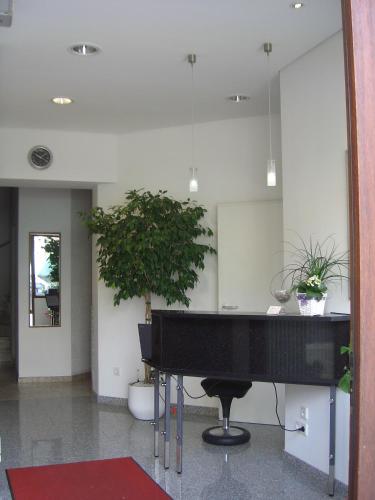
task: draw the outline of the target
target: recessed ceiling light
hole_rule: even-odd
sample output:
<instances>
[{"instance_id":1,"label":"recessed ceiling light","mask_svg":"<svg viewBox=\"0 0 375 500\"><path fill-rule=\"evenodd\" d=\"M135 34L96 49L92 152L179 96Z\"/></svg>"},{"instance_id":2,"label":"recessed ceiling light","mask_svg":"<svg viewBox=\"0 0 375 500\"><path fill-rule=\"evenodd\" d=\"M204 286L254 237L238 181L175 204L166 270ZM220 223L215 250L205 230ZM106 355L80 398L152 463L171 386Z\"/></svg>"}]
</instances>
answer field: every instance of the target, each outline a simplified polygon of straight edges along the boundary
<instances>
[{"instance_id":1,"label":"recessed ceiling light","mask_svg":"<svg viewBox=\"0 0 375 500\"><path fill-rule=\"evenodd\" d=\"M231 95L233 96L229 96L227 99L232 102L238 103L250 100L250 97L246 95Z\"/></svg>"},{"instance_id":2,"label":"recessed ceiling light","mask_svg":"<svg viewBox=\"0 0 375 500\"><path fill-rule=\"evenodd\" d=\"M294 9L299 9L303 7L305 5L301 2L295 2L291 4L290 7Z\"/></svg>"},{"instance_id":3,"label":"recessed ceiling light","mask_svg":"<svg viewBox=\"0 0 375 500\"><path fill-rule=\"evenodd\" d=\"M68 50L72 53L76 55L84 56L88 56L97 54L100 52L100 48L97 46L92 44L86 43L79 43L72 45Z\"/></svg>"},{"instance_id":4,"label":"recessed ceiling light","mask_svg":"<svg viewBox=\"0 0 375 500\"><path fill-rule=\"evenodd\" d=\"M73 99L72 99L68 97L60 96L58 96L51 99L51 100L54 104L63 105L69 104L73 103Z\"/></svg>"}]
</instances>

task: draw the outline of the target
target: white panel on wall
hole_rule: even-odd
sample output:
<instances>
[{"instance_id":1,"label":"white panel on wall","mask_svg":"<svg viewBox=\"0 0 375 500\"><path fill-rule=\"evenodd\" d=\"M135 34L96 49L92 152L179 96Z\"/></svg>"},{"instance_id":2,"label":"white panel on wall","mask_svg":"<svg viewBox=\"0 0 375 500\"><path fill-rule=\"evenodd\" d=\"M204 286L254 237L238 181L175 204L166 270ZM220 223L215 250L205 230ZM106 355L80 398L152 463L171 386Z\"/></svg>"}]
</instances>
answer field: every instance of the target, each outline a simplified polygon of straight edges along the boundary
<instances>
[{"instance_id":1,"label":"white panel on wall","mask_svg":"<svg viewBox=\"0 0 375 500\"><path fill-rule=\"evenodd\" d=\"M219 306L220 310L224 305L236 306L239 311L266 312L268 306L275 302L270 292L270 287L273 277L283 269L283 239L282 202L278 200L269 200L234 204L223 204L218 206L218 272Z\"/></svg>"}]
</instances>

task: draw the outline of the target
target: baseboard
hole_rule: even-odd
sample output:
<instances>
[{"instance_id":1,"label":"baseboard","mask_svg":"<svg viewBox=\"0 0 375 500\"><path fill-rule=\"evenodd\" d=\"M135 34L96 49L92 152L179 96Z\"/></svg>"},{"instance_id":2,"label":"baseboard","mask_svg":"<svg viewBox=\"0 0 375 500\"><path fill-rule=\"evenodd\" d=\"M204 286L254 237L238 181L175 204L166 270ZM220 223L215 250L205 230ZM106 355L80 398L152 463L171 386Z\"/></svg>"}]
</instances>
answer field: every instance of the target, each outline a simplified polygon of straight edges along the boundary
<instances>
[{"instance_id":1,"label":"baseboard","mask_svg":"<svg viewBox=\"0 0 375 500\"><path fill-rule=\"evenodd\" d=\"M328 483L328 474L327 474L311 465L296 457L288 452L284 450L283 452L287 460L294 465L296 465L300 470L304 470L310 474L308 475L315 475L315 477L323 482L325 479ZM347 495L348 491L348 486L343 483L337 479L335 481L335 492L343 496Z\"/></svg>"},{"instance_id":2,"label":"baseboard","mask_svg":"<svg viewBox=\"0 0 375 500\"><path fill-rule=\"evenodd\" d=\"M212 407L201 406L189 405L184 405L184 414L187 415L196 415L213 417L217 419L219 418L219 412L218 408ZM175 409L177 408L176 404L171 404L171 408L173 409L173 414L176 410Z\"/></svg>"},{"instance_id":3,"label":"baseboard","mask_svg":"<svg viewBox=\"0 0 375 500\"><path fill-rule=\"evenodd\" d=\"M90 380L91 382L91 372L83 372L85 373L81 373L72 375L72 381L81 381Z\"/></svg>"},{"instance_id":4,"label":"baseboard","mask_svg":"<svg viewBox=\"0 0 375 500\"><path fill-rule=\"evenodd\" d=\"M207 416L211 417L218 418L218 408L200 406L188 405L184 405L184 415L196 415ZM119 406L127 408L128 406L128 398L122 398L103 396L98 395L94 393L96 397L97 402L100 404ZM171 404L172 413L175 414L176 404Z\"/></svg>"},{"instance_id":5,"label":"baseboard","mask_svg":"<svg viewBox=\"0 0 375 500\"><path fill-rule=\"evenodd\" d=\"M64 376L39 377L18 377L18 384L31 383L47 383L66 382L70 382L87 380L91 380L91 375L90 371L85 373L77 374L76 375Z\"/></svg>"},{"instance_id":6,"label":"baseboard","mask_svg":"<svg viewBox=\"0 0 375 500\"><path fill-rule=\"evenodd\" d=\"M94 392L98 404L103 404L108 405L119 406L127 408L128 406L128 399L126 398L120 398L114 397L102 396L98 395Z\"/></svg>"}]
</instances>

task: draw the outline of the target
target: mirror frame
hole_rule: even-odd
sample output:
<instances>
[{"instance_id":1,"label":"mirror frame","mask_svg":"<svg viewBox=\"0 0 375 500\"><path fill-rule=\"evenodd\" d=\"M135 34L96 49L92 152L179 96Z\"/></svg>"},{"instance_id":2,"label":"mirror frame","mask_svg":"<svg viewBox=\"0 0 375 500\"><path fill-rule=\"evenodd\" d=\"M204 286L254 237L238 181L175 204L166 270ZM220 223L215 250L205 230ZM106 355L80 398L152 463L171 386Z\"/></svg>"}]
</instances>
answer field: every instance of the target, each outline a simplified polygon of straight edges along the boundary
<instances>
[{"instance_id":1,"label":"mirror frame","mask_svg":"<svg viewBox=\"0 0 375 500\"><path fill-rule=\"evenodd\" d=\"M62 240L60 232L50 232L35 231L33 232L29 232L29 252L28 267L29 271L28 294L28 328L58 328L62 326L61 317L62 319L61 310L61 248ZM30 308L31 301L34 305L35 293L35 281L36 280L32 279L32 286L30 286L30 269L34 271L33 266L32 258L33 252L33 236L51 236L59 237L60 244L59 261L59 295L60 299L59 304L59 325L30 325L30 315L32 311ZM34 274L32 271L32 275L34 276Z\"/></svg>"}]
</instances>

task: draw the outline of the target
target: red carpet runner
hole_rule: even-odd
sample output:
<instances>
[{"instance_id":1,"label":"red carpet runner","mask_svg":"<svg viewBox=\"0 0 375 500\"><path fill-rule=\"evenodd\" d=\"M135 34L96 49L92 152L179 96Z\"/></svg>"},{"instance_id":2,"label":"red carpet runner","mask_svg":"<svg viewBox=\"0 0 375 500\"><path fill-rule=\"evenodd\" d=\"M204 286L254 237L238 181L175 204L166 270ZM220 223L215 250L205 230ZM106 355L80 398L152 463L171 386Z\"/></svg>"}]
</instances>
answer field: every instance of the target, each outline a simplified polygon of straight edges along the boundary
<instances>
[{"instance_id":1,"label":"red carpet runner","mask_svg":"<svg viewBox=\"0 0 375 500\"><path fill-rule=\"evenodd\" d=\"M172 499L162 489L131 457L112 459L23 468L10 469L6 471L10 487L14 500L163 500Z\"/></svg>"}]
</instances>

